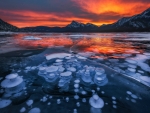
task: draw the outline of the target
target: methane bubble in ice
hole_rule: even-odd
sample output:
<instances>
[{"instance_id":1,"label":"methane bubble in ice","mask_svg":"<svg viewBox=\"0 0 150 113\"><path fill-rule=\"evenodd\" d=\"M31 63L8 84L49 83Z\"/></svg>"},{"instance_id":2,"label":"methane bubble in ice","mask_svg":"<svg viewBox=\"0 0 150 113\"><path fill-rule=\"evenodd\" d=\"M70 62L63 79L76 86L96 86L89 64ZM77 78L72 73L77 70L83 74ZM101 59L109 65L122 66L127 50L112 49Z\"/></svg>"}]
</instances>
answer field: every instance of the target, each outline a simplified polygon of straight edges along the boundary
<instances>
[{"instance_id":1,"label":"methane bubble in ice","mask_svg":"<svg viewBox=\"0 0 150 113\"><path fill-rule=\"evenodd\" d=\"M81 91L82 96L83 95L86 95L88 93L85 91Z\"/></svg>"},{"instance_id":2,"label":"methane bubble in ice","mask_svg":"<svg viewBox=\"0 0 150 113\"><path fill-rule=\"evenodd\" d=\"M77 85L78 84L80 83L80 80L78 79L74 81Z\"/></svg>"},{"instance_id":3,"label":"methane bubble in ice","mask_svg":"<svg viewBox=\"0 0 150 113\"><path fill-rule=\"evenodd\" d=\"M16 73L14 74L10 74L5 77L6 79L1 82L1 85L4 89L5 87L5 92L8 93L16 93L20 91L24 88L25 84L24 86L23 78L17 75L19 74Z\"/></svg>"},{"instance_id":4,"label":"methane bubble in ice","mask_svg":"<svg viewBox=\"0 0 150 113\"><path fill-rule=\"evenodd\" d=\"M116 109L118 107L116 105L112 105L114 106L112 107Z\"/></svg>"},{"instance_id":5,"label":"methane bubble in ice","mask_svg":"<svg viewBox=\"0 0 150 113\"><path fill-rule=\"evenodd\" d=\"M29 100L25 103L29 106L31 106L33 104L33 100Z\"/></svg>"},{"instance_id":6,"label":"methane bubble in ice","mask_svg":"<svg viewBox=\"0 0 150 113\"><path fill-rule=\"evenodd\" d=\"M0 100L0 108L4 108L10 105L12 101L11 100L1 99Z\"/></svg>"},{"instance_id":7,"label":"methane bubble in ice","mask_svg":"<svg viewBox=\"0 0 150 113\"><path fill-rule=\"evenodd\" d=\"M56 62L62 62L64 60L58 59L57 58Z\"/></svg>"},{"instance_id":8,"label":"methane bubble in ice","mask_svg":"<svg viewBox=\"0 0 150 113\"><path fill-rule=\"evenodd\" d=\"M115 100L116 100L116 97L113 96L112 99Z\"/></svg>"},{"instance_id":9,"label":"methane bubble in ice","mask_svg":"<svg viewBox=\"0 0 150 113\"><path fill-rule=\"evenodd\" d=\"M95 94L90 98L89 102L92 107L97 108L102 108L104 105L104 101L96 94Z\"/></svg>"},{"instance_id":10,"label":"methane bubble in ice","mask_svg":"<svg viewBox=\"0 0 150 113\"><path fill-rule=\"evenodd\" d=\"M76 72L76 68L72 67L68 68L67 70L72 72Z\"/></svg>"},{"instance_id":11,"label":"methane bubble in ice","mask_svg":"<svg viewBox=\"0 0 150 113\"><path fill-rule=\"evenodd\" d=\"M135 99L131 99L131 102L136 103L136 100Z\"/></svg>"},{"instance_id":12,"label":"methane bubble in ice","mask_svg":"<svg viewBox=\"0 0 150 113\"><path fill-rule=\"evenodd\" d=\"M91 113L102 113L102 110L98 108L91 107L90 112Z\"/></svg>"},{"instance_id":13,"label":"methane bubble in ice","mask_svg":"<svg viewBox=\"0 0 150 113\"><path fill-rule=\"evenodd\" d=\"M97 91L100 91L100 89L101 88L97 87Z\"/></svg>"},{"instance_id":14,"label":"methane bubble in ice","mask_svg":"<svg viewBox=\"0 0 150 113\"><path fill-rule=\"evenodd\" d=\"M74 108L73 113L77 113L77 109L75 109Z\"/></svg>"},{"instance_id":15,"label":"methane bubble in ice","mask_svg":"<svg viewBox=\"0 0 150 113\"><path fill-rule=\"evenodd\" d=\"M66 102L69 102L69 97L66 97Z\"/></svg>"},{"instance_id":16,"label":"methane bubble in ice","mask_svg":"<svg viewBox=\"0 0 150 113\"><path fill-rule=\"evenodd\" d=\"M139 98L136 96L137 95L131 94L131 97L135 99Z\"/></svg>"},{"instance_id":17,"label":"methane bubble in ice","mask_svg":"<svg viewBox=\"0 0 150 113\"><path fill-rule=\"evenodd\" d=\"M61 102L61 100L59 99L57 99L57 104L60 104Z\"/></svg>"},{"instance_id":18,"label":"methane bubble in ice","mask_svg":"<svg viewBox=\"0 0 150 113\"><path fill-rule=\"evenodd\" d=\"M83 97L82 102L84 102L85 104L86 100L85 97L84 99Z\"/></svg>"},{"instance_id":19,"label":"methane bubble in ice","mask_svg":"<svg viewBox=\"0 0 150 113\"><path fill-rule=\"evenodd\" d=\"M79 89L74 89L74 92L77 92L75 93L79 92Z\"/></svg>"},{"instance_id":20,"label":"methane bubble in ice","mask_svg":"<svg viewBox=\"0 0 150 113\"><path fill-rule=\"evenodd\" d=\"M117 102L116 101L112 101L113 104L117 104Z\"/></svg>"},{"instance_id":21,"label":"methane bubble in ice","mask_svg":"<svg viewBox=\"0 0 150 113\"><path fill-rule=\"evenodd\" d=\"M76 103L77 107L80 107L80 103L78 102Z\"/></svg>"},{"instance_id":22,"label":"methane bubble in ice","mask_svg":"<svg viewBox=\"0 0 150 113\"><path fill-rule=\"evenodd\" d=\"M129 91L125 92L130 95L133 93Z\"/></svg>"},{"instance_id":23,"label":"methane bubble in ice","mask_svg":"<svg viewBox=\"0 0 150 113\"><path fill-rule=\"evenodd\" d=\"M68 71L66 72L64 72L60 74L61 78L66 79L67 79L71 78L72 72Z\"/></svg>"},{"instance_id":24,"label":"methane bubble in ice","mask_svg":"<svg viewBox=\"0 0 150 113\"><path fill-rule=\"evenodd\" d=\"M96 68L96 73L94 79L95 84L99 86L103 86L107 84L108 82L108 80L105 73L104 69L100 68L98 68L97 70Z\"/></svg>"},{"instance_id":25,"label":"methane bubble in ice","mask_svg":"<svg viewBox=\"0 0 150 113\"><path fill-rule=\"evenodd\" d=\"M74 84L75 89L76 88L79 88L79 84Z\"/></svg>"},{"instance_id":26,"label":"methane bubble in ice","mask_svg":"<svg viewBox=\"0 0 150 113\"><path fill-rule=\"evenodd\" d=\"M48 102L47 105L50 105L52 103Z\"/></svg>"},{"instance_id":27,"label":"methane bubble in ice","mask_svg":"<svg viewBox=\"0 0 150 113\"><path fill-rule=\"evenodd\" d=\"M58 70L58 66L51 66L46 68L46 72L49 74L57 71Z\"/></svg>"},{"instance_id":28,"label":"methane bubble in ice","mask_svg":"<svg viewBox=\"0 0 150 113\"><path fill-rule=\"evenodd\" d=\"M92 78L91 78L89 70L87 70L82 76L82 80L86 83L91 83L92 82Z\"/></svg>"},{"instance_id":29,"label":"methane bubble in ice","mask_svg":"<svg viewBox=\"0 0 150 113\"><path fill-rule=\"evenodd\" d=\"M146 76L140 76L140 79L144 81L145 82L150 84L150 77Z\"/></svg>"},{"instance_id":30,"label":"methane bubble in ice","mask_svg":"<svg viewBox=\"0 0 150 113\"><path fill-rule=\"evenodd\" d=\"M33 108L27 113L41 113L41 110L38 108Z\"/></svg>"},{"instance_id":31,"label":"methane bubble in ice","mask_svg":"<svg viewBox=\"0 0 150 113\"><path fill-rule=\"evenodd\" d=\"M77 94L74 96L74 100L75 98L76 100L80 98L79 97Z\"/></svg>"},{"instance_id":32,"label":"methane bubble in ice","mask_svg":"<svg viewBox=\"0 0 150 113\"><path fill-rule=\"evenodd\" d=\"M43 102L46 102L47 101L47 97L44 96L42 99Z\"/></svg>"},{"instance_id":33,"label":"methane bubble in ice","mask_svg":"<svg viewBox=\"0 0 150 113\"><path fill-rule=\"evenodd\" d=\"M27 108L23 107L20 109L20 113L22 113L26 111L26 109Z\"/></svg>"},{"instance_id":34,"label":"methane bubble in ice","mask_svg":"<svg viewBox=\"0 0 150 113\"><path fill-rule=\"evenodd\" d=\"M125 61L131 64L137 64L137 62L135 60L127 59Z\"/></svg>"},{"instance_id":35,"label":"methane bubble in ice","mask_svg":"<svg viewBox=\"0 0 150 113\"><path fill-rule=\"evenodd\" d=\"M103 94L106 92L102 91L100 92Z\"/></svg>"}]
</instances>

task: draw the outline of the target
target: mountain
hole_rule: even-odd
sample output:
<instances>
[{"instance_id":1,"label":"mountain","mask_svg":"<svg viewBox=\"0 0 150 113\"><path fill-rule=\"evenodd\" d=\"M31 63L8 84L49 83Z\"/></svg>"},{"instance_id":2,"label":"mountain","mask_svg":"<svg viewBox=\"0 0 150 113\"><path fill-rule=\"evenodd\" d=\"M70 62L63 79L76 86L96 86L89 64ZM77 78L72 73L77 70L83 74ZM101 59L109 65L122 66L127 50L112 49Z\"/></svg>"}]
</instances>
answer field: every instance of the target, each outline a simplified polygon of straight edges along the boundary
<instances>
[{"instance_id":1,"label":"mountain","mask_svg":"<svg viewBox=\"0 0 150 113\"><path fill-rule=\"evenodd\" d=\"M77 22L78 21L73 21L65 27L70 28L97 28L99 27L95 25L90 23L85 24Z\"/></svg>"},{"instance_id":2,"label":"mountain","mask_svg":"<svg viewBox=\"0 0 150 113\"><path fill-rule=\"evenodd\" d=\"M150 31L150 8L146 10L140 14L130 17L125 17L112 24L106 25L102 25L104 26L99 27L99 31L114 31L112 32L116 31L119 32L117 31L126 32L141 31Z\"/></svg>"},{"instance_id":3,"label":"mountain","mask_svg":"<svg viewBox=\"0 0 150 113\"><path fill-rule=\"evenodd\" d=\"M6 22L1 19L0 20L0 31L18 31L18 28Z\"/></svg>"},{"instance_id":4,"label":"mountain","mask_svg":"<svg viewBox=\"0 0 150 113\"><path fill-rule=\"evenodd\" d=\"M111 24L105 24L99 27L91 23L88 23L86 24L75 21L73 21L65 27L52 27L42 26L30 27L20 28L19 31L28 32L150 32L150 8L148 8L148 9L141 13L142 14L135 15L131 17L124 17L120 19L116 22ZM17 31L18 29L18 28L5 22L2 20L0 20L0 30L7 31Z\"/></svg>"},{"instance_id":5,"label":"mountain","mask_svg":"<svg viewBox=\"0 0 150 113\"><path fill-rule=\"evenodd\" d=\"M72 21L71 23L67 25L64 29L66 30L64 31L73 32L95 32L98 28L99 27L93 24L89 23L84 24L76 21Z\"/></svg>"},{"instance_id":6,"label":"mountain","mask_svg":"<svg viewBox=\"0 0 150 113\"><path fill-rule=\"evenodd\" d=\"M92 32L93 30L93 32L97 30L98 28L99 27L95 25L90 23L85 24L75 21L73 21L65 27L48 27L44 26L30 27L21 28L21 31L25 31L36 32Z\"/></svg>"}]
</instances>

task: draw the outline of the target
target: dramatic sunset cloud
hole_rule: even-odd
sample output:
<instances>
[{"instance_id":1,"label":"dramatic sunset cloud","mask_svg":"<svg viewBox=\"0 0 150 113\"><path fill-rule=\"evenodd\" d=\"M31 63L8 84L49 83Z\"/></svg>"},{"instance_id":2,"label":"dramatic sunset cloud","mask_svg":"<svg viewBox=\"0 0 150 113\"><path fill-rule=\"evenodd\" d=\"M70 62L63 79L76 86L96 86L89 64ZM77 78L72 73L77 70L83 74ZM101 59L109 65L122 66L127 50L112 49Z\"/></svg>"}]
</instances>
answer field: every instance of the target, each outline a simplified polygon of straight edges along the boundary
<instances>
[{"instance_id":1,"label":"dramatic sunset cloud","mask_svg":"<svg viewBox=\"0 0 150 113\"><path fill-rule=\"evenodd\" d=\"M150 0L0 0L0 18L14 25L19 27L34 26L61 26L61 27L65 26L71 22L73 20L78 21L84 23L90 22L97 25L107 24L112 23L123 17L127 16L131 16L140 13L150 7Z\"/></svg>"}]
</instances>

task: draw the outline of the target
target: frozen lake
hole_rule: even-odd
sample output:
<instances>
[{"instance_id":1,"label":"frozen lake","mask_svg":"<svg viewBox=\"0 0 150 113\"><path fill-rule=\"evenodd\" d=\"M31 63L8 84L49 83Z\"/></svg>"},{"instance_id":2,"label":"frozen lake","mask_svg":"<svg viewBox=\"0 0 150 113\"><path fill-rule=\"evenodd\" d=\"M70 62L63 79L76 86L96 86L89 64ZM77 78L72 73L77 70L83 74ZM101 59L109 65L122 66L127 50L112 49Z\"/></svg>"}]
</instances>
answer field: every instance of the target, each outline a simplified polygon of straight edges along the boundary
<instances>
[{"instance_id":1,"label":"frozen lake","mask_svg":"<svg viewBox=\"0 0 150 113\"><path fill-rule=\"evenodd\" d=\"M51 110L51 113L149 113L150 109L150 95L150 33L24 33L0 32L0 81L1 85L0 92L0 113L14 113L13 111L25 113L47 113Z\"/></svg>"}]
</instances>

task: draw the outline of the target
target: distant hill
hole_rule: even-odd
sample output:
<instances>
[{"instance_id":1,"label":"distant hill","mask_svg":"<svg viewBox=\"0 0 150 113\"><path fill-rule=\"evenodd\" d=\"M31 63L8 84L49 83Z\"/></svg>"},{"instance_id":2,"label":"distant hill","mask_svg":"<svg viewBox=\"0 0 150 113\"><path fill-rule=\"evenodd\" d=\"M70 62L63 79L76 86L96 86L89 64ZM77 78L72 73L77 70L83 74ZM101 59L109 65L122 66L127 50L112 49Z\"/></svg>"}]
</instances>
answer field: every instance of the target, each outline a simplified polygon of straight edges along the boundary
<instances>
[{"instance_id":1,"label":"distant hill","mask_svg":"<svg viewBox=\"0 0 150 113\"><path fill-rule=\"evenodd\" d=\"M150 32L150 8L148 8L148 9L141 13L142 14L135 15L131 17L124 17L116 22L111 24L101 25L103 26L97 26L91 23L84 24L76 21L73 21L65 27L50 27L44 26L28 27L20 28L19 31L28 32ZM0 19L0 30L3 31L18 31L18 28L14 26L7 23Z\"/></svg>"},{"instance_id":2,"label":"distant hill","mask_svg":"<svg viewBox=\"0 0 150 113\"><path fill-rule=\"evenodd\" d=\"M6 22L1 19L0 20L0 31L17 31L20 30L16 27Z\"/></svg>"}]
</instances>

